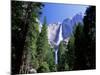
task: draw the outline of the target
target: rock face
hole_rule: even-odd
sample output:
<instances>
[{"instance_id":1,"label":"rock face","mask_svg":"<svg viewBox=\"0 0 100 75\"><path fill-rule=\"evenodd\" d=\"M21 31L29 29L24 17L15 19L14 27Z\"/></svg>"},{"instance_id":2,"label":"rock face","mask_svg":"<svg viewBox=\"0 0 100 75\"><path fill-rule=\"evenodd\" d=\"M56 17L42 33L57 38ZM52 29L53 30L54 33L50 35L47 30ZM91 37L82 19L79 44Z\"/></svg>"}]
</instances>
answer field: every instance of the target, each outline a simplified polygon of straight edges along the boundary
<instances>
[{"instance_id":1,"label":"rock face","mask_svg":"<svg viewBox=\"0 0 100 75\"><path fill-rule=\"evenodd\" d=\"M77 23L82 23L83 25L82 19L83 21L83 17L82 14L77 14L71 19L68 18L66 19L62 22L62 33L63 39L65 39L69 37L70 37L71 33L72 35L73 28L76 24L77 26Z\"/></svg>"},{"instance_id":2,"label":"rock face","mask_svg":"<svg viewBox=\"0 0 100 75\"><path fill-rule=\"evenodd\" d=\"M64 19L62 23L58 22L59 23L49 24L48 27L48 37L49 43L52 47L57 46L59 45L60 41L64 40L65 39L66 39L71 36L73 29L73 28L76 24L80 22L80 23L84 23L82 22L83 18L82 14L76 14L72 19L66 18L68 19Z\"/></svg>"},{"instance_id":3,"label":"rock face","mask_svg":"<svg viewBox=\"0 0 100 75\"><path fill-rule=\"evenodd\" d=\"M61 23L57 22L59 23L49 24L48 27L48 36L49 44L53 47L57 45L59 45L59 39L60 41L59 36L59 35L63 34L60 32L62 31L61 27Z\"/></svg>"},{"instance_id":4,"label":"rock face","mask_svg":"<svg viewBox=\"0 0 100 75\"><path fill-rule=\"evenodd\" d=\"M63 39L65 39L71 35L71 20L67 18L68 19L65 19L62 23L62 33Z\"/></svg>"}]
</instances>

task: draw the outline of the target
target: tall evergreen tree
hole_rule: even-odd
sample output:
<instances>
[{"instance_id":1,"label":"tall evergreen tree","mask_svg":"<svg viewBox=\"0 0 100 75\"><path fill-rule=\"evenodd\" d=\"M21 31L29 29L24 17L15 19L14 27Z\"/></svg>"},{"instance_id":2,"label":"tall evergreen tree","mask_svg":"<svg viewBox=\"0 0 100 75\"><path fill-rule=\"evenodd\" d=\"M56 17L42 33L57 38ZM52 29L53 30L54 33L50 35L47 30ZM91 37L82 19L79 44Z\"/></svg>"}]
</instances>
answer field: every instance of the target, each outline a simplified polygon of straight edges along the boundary
<instances>
[{"instance_id":1,"label":"tall evergreen tree","mask_svg":"<svg viewBox=\"0 0 100 75\"><path fill-rule=\"evenodd\" d=\"M36 54L37 52L36 56L38 60L39 65L38 72L40 72L39 69L41 69L41 64L43 68L44 68L42 63L46 62L47 63L45 60L47 51L49 50L49 47L47 34L47 30L46 17L44 17L43 27L42 28L41 32L38 37L37 41L37 45ZM49 71L45 69L45 73L47 71ZM47 67L49 67L48 65ZM41 72L42 72L42 71L41 70ZM43 70L43 72L44 72L44 71Z\"/></svg>"},{"instance_id":2,"label":"tall evergreen tree","mask_svg":"<svg viewBox=\"0 0 100 75\"><path fill-rule=\"evenodd\" d=\"M85 57L83 43L84 40L83 36L84 38L83 33L83 26L79 23L76 27L74 35L75 39L75 57L74 70L79 70L83 69L81 70L85 69L85 63L86 65L85 61Z\"/></svg>"},{"instance_id":3,"label":"tall evergreen tree","mask_svg":"<svg viewBox=\"0 0 100 75\"><path fill-rule=\"evenodd\" d=\"M58 71L66 71L64 70L68 71L69 70L68 59L68 51L66 41L62 41L59 46L58 55L58 66L57 67Z\"/></svg>"},{"instance_id":4,"label":"tall evergreen tree","mask_svg":"<svg viewBox=\"0 0 100 75\"><path fill-rule=\"evenodd\" d=\"M85 38L84 44L86 57L86 63L87 69L95 69L96 67L95 63L96 65L95 61L96 63L96 51L95 47L96 49L95 43L96 45L96 7L95 6L91 6L89 7L88 7L85 14L86 14L84 17L83 21L84 25L83 30L86 40Z\"/></svg>"},{"instance_id":5,"label":"tall evergreen tree","mask_svg":"<svg viewBox=\"0 0 100 75\"><path fill-rule=\"evenodd\" d=\"M63 56L64 52L64 46L63 41L62 41L59 46L58 53L58 63L57 70L59 71L63 71L64 69L64 65L65 67L64 62L66 61L63 61L62 56L65 57Z\"/></svg>"},{"instance_id":6,"label":"tall evergreen tree","mask_svg":"<svg viewBox=\"0 0 100 75\"><path fill-rule=\"evenodd\" d=\"M73 70L74 66L75 56L75 52L74 43L75 39L73 35L72 35L69 40L67 47L68 51L68 57L67 55L68 59L68 62L69 70Z\"/></svg>"},{"instance_id":7,"label":"tall evergreen tree","mask_svg":"<svg viewBox=\"0 0 100 75\"><path fill-rule=\"evenodd\" d=\"M51 72L57 71L55 69L55 64L54 53L54 49L49 47L48 52L47 50L45 61L47 61L48 65L49 63L49 68Z\"/></svg>"},{"instance_id":8,"label":"tall evergreen tree","mask_svg":"<svg viewBox=\"0 0 100 75\"><path fill-rule=\"evenodd\" d=\"M37 42L37 57L40 62L42 62L44 60L46 52L48 49L48 45L47 32L46 19L45 17L44 20L43 26L41 32L38 37Z\"/></svg>"}]
</instances>

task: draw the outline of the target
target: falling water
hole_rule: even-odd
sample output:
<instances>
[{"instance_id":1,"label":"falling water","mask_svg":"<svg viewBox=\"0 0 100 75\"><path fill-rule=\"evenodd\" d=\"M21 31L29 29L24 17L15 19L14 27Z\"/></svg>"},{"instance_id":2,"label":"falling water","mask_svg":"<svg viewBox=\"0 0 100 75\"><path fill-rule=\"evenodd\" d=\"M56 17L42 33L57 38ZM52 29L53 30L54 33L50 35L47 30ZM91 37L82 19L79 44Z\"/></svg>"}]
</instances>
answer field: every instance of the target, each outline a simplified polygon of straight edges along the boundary
<instances>
[{"instance_id":1,"label":"falling water","mask_svg":"<svg viewBox=\"0 0 100 75\"><path fill-rule=\"evenodd\" d=\"M60 27L59 25L60 29L58 38L59 40L57 42L55 49L55 64L58 64L58 55L57 55L60 42L63 40L62 33L62 25L60 23Z\"/></svg>"},{"instance_id":2,"label":"falling water","mask_svg":"<svg viewBox=\"0 0 100 75\"><path fill-rule=\"evenodd\" d=\"M55 49L55 64L58 64L58 56L57 58L58 49Z\"/></svg>"}]
</instances>

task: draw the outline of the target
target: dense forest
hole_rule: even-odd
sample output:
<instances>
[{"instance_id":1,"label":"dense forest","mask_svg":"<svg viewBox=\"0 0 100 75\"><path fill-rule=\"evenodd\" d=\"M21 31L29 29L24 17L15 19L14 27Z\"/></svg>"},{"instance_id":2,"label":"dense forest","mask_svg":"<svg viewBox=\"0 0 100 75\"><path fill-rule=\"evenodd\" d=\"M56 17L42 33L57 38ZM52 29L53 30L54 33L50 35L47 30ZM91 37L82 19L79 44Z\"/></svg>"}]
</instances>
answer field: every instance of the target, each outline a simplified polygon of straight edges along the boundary
<instances>
[{"instance_id":1,"label":"dense forest","mask_svg":"<svg viewBox=\"0 0 100 75\"><path fill-rule=\"evenodd\" d=\"M55 64L54 53L54 49L50 47L49 42L48 44L47 28L47 24L46 17L45 15L44 20L41 31L40 33L39 28L39 24L37 20L38 19L40 18L42 14L41 9L45 6L41 3L35 2L29 2L15 1L11 1L11 73L14 74L19 74L38 73L48 72L67 71L78 70L95 69L96 67L96 16L96 10L95 6L92 6L88 7L85 13L85 15L83 19L83 24L79 23L73 28L73 33L70 37L70 38L67 45L64 41L60 42L59 48L58 51L58 64Z\"/></svg>"}]
</instances>

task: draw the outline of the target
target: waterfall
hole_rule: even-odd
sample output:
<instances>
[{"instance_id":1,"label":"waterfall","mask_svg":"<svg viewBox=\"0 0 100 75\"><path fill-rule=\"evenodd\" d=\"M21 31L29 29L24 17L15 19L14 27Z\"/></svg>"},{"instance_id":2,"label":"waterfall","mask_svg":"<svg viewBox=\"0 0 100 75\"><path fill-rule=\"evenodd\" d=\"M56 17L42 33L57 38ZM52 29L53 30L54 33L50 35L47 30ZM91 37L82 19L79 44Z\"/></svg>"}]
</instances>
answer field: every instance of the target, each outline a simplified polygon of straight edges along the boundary
<instances>
[{"instance_id":1,"label":"waterfall","mask_svg":"<svg viewBox=\"0 0 100 75\"><path fill-rule=\"evenodd\" d=\"M57 43L58 46L63 39L62 34L62 25L60 23L60 30L59 35L59 39Z\"/></svg>"},{"instance_id":2,"label":"waterfall","mask_svg":"<svg viewBox=\"0 0 100 75\"><path fill-rule=\"evenodd\" d=\"M60 25L59 28L60 26L59 30L59 34L58 39L59 39L56 44L56 47L54 48L55 50L55 64L58 64L58 57L57 53L58 55L58 50L60 42L63 40L62 33L62 25L60 23Z\"/></svg>"},{"instance_id":3,"label":"waterfall","mask_svg":"<svg viewBox=\"0 0 100 75\"><path fill-rule=\"evenodd\" d=\"M58 64L58 59L57 52L58 54L58 49L56 49L55 52L55 64Z\"/></svg>"}]
</instances>

